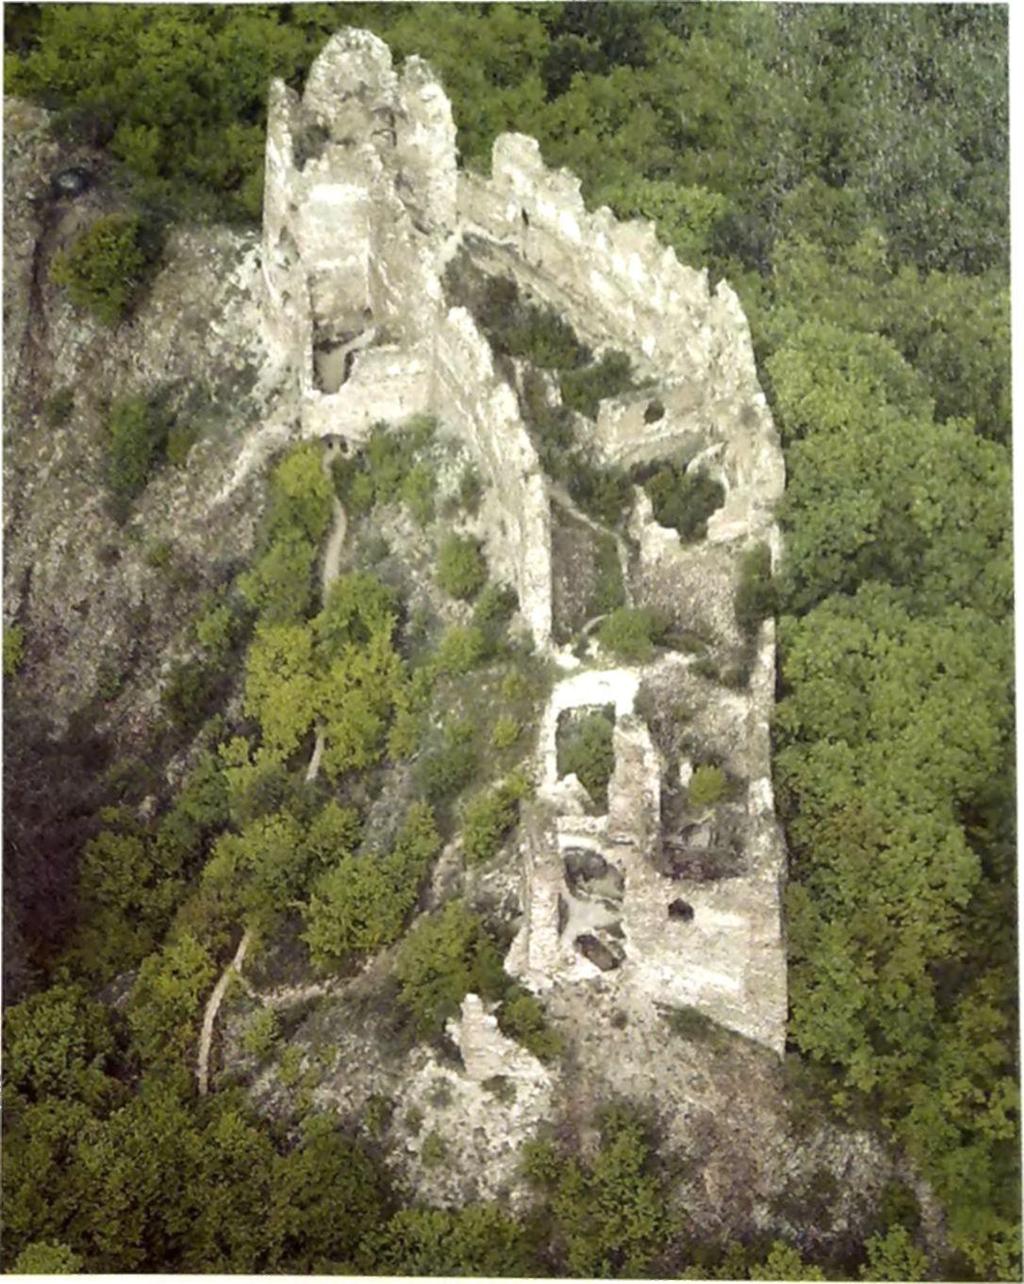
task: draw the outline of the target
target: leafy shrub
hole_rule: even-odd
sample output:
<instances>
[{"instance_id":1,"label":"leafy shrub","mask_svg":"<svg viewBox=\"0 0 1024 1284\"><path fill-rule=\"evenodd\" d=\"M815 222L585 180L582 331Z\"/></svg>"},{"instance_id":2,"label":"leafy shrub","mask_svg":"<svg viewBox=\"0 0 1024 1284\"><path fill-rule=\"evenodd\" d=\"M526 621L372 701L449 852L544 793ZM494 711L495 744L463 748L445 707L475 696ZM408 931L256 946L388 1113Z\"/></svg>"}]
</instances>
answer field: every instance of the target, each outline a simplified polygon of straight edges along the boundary
<instances>
[{"instance_id":1,"label":"leafy shrub","mask_svg":"<svg viewBox=\"0 0 1024 1284\"><path fill-rule=\"evenodd\" d=\"M374 482L375 498L378 503L391 502L399 498L401 486L408 470L408 447L401 435L388 429L387 425L379 424L373 427L365 448L365 458L368 471Z\"/></svg>"},{"instance_id":2,"label":"leafy shrub","mask_svg":"<svg viewBox=\"0 0 1024 1284\"><path fill-rule=\"evenodd\" d=\"M487 657L487 644L483 631L477 626L451 625L443 634L432 662L432 666L437 673L457 676L467 673Z\"/></svg>"},{"instance_id":3,"label":"leafy shrub","mask_svg":"<svg viewBox=\"0 0 1024 1284\"><path fill-rule=\"evenodd\" d=\"M172 726L184 735L196 730L213 711L222 686L222 676L219 669L199 660L177 661L172 667L160 695L161 705Z\"/></svg>"},{"instance_id":4,"label":"leafy shrub","mask_svg":"<svg viewBox=\"0 0 1024 1284\"><path fill-rule=\"evenodd\" d=\"M505 355L523 358L542 368L549 369L571 368L590 360L590 351L579 342L571 325L549 308L527 303L521 299L516 283L509 278L484 276L475 280L470 288L473 297L463 294L464 303L471 303L475 317L490 339L495 351ZM459 293L459 283L451 273L446 283Z\"/></svg>"},{"instance_id":5,"label":"leafy shrub","mask_svg":"<svg viewBox=\"0 0 1024 1284\"><path fill-rule=\"evenodd\" d=\"M59 427L69 419L74 409L74 390L68 386L64 386L53 393L44 404L43 413L46 425L51 428Z\"/></svg>"},{"instance_id":6,"label":"leafy shrub","mask_svg":"<svg viewBox=\"0 0 1024 1284\"><path fill-rule=\"evenodd\" d=\"M688 787L688 802L693 808L700 809L715 805L724 797L727 787L727 780L724 772L720 767L713 765L700 765L695 768Z\"/></svg>"},{"instance_id":7,"label":"leafy shrub","mask_svg":"<svg viewBox=\"0 0 1024 1284\"><path fill-rule=\"evenodd\" d=\"M474 598L487 581L487 566L478 541L470 537L461 537L451 533L441 545L436 575L437 581L441 588L455 598L466 600Z\"/></svg>"},{"instance_id":8,"label":"leafy shrub","mask_svg":"<svg viewBox=\"0 0 1024 1284\"><path fill-rule=\"evenodd\" d=\"M614 526L621 522L632 502L632 483L627 473L618 467L597 464L583 450L575 450L567 461L568 488L571 498L596 521L608 526Z\"/></svg>"},{"instance_id":9,"label":"leafy shrub","mask_svg":"<svg viewBox=\"0 0 1024 1284\"><path fill-rule=\"evenodd\" d=\"M279 1022L275 1010L270 1007L262 1007L249 1019L242 1036L242 1047L246 1053L261 1060L269 1054L279 1035Z\"/></svg>"},{"instance_id":10,"label":"leafy shrub","mask_svg":"<svg viewBox=\"0 0 1024 1284\"><path fill-rule=\"evenodd\" d=\"M459 479L458 498L461 507L469 514L474 516L478 513L483 491L482 480L475 465L471 463L464 467Z\"/></svg>"},{"instance_id":11,"label":"leafy shrub","mask_svg":"<svg viewBox=\"0 0 1024 1284\"><path fill-rule=\"evenodd\" d=\"M401 497L417 524L424 528L434 518L434 496L436 488L436 478L433 469L426 463L421 461L413 466L403 480L401 486Z\"/></svg>"},{"instance_id":12,"label":"leafy shrub","mask_svg":"<svg viewBox=\"0 0 1024 1284\"><path fill-rule=\"evenodd\" d=\"M607 809L608 797L607 789L615 764L613 745L614 721L603 713L595 712L571 721L565 731L559 736L558 753L558 770L560 775L574 773L590 795L596 806L602 811Z\"/></svg>"},{"instance_id":13,"label":"leafy shrub","mask_svg":"<svg viewBox=\"0 0 1024 1284\"><path fill-rule=\"evenodd\" d=\"M505 983L498 951L479 918L460 901L451 901L440 911L420 919L401 944L396 965L396 973L401 984L400 999L413 1015L421 1034L440 1032L446 1019L457 1014L463 997L471 991L485 998L500 996Z\"/></svg>"},{"instance_id":14,"label":"leafy shrub","mask_svg":"<svg viewBox=\"0 0 1024 1284\"><path fill-rule=\"evenodd\" d=\"M417 764L416 777L417 783L429 800L435 804L452 799L471 781L476 773L478 762L478 755L473 742L473 727L469 722L447 722L443 730L441 747L426 756Z\"/></svg>"},{"instance_id":15,"label":"leafy shrub","mask_svg":"<svg viewBox=\"0 0 1024 1284\"><path fill-rule=\"evenodd\" d=\"M495 788L474 798L466 805L462 825L463 849L468 859L475 862L487 860L496 853L504 839L518 819L519 803L529 793L529 784L523 773L515 772Z\"/></svg>"},{"instance_id":16,"label":"leafy shrub","mask_svg":"<svg viewBox=\"0 0 1024 1284\"><path fill-rule=\"evenodd\" d=\"M142 396L132 396L117 401L112 405L107 426L106 479L111 497L111 510L118 521L124 521L132 503L145 488L161 456L166 440L168 425L165 416L155 405Z\"/></svg>"},{"instance_id":17,"label":"leafy shrub","mask_svg":"<svg viewBox=\"0 0 1024 1284\"><path fill-rule=\"evenodd\" d=\"M498 1024L503 1033L517 1041L542 1061L551 1061L560 1056L564 1048L563 1039L548 1025L543 1006L536 997L521 987L515 986L509 991L497 1012Z\"/></svg>"},{"instance_id":18,"label":"leafy shrub","mask_svg":"<svg viewBox=\"0 0 1024 1284\"><path fill-rule=\"evenodd\" d=\"M446 1160L448 1153L447 1145L442 1136L436 1131L432 1131L424 1140L420 1154L421 1162L428 1167L437 1167Z\"/></svg>"},{"instance_id":19,"label":"leafy shrub","mask_svg":"<svg viewBox=\"0 0 1024 1284\"><path fill-rule=\"evenodd\" d=\"M602 647L623 661L645 662L651 658L655 646L666 638L669 625L663 613L653 608L630 608L622 607L611 613L598 628L597 637Z\"/></svg>"},{"instance_id":20,"label":"leafy shrub","mask_svg":"<svg viewBox=\"0 0 1024 1284\"><path fill-rule=\"evenodd\" d=\"M515 718L508 715L501 715L496 719L492 728L490 739L491 746L500 751L511 747L520 736L522 729L521 725Z\"/></svg>"},{"instance_id":21,"label":"leafy shrub","mask_svg":"<svg viewBox=\"0 0 1024 1284\"><path fill-rule=\"evenodd\" d=\"M166 456L169 463L176 467L184 467L192 447L199 439L201 432L199 426L194 422L176 422L169 430L166 446Z\"/></svg>"},{"instance_id":22,"label":"leafy shrub","mask_svg":"<svg viewBox=\"0 0 1024 1284\"><path fill-rule=\"evenodd\" d=\"M173 559L174 549L173 544L169 541L161 541L150 546L146 551L144 559L147 566L153 569L165 569L169 567Z\"/></svg>"},{"instance_id":23,"label":"leafy shrub","mask_svg":"<svg viewBox=\"0 0 1024 1284\"><path fill-rule=\"evenodd\" d=\"M756 634L762 620L771 616L776 609L776 593L772 578L770 547L762 543L744 553L740 566L740 578L734 605L737 622L746 635Z\"/></svg>"},{"instance_id":24,"label":"leafy shrub","mask_svg":"<svg viewBox=\"0 0 1024 1284\"><path fill-rule=\"evenodd\" d=\"M67 250L56 253L50 271L51 281L66 288L74 305L89 311L107 325L116 325L126 313L140 286L147 258L140 244L141 222L135 215L114 214L98 218Z\"/></svg>"},{"instance_id":25,"label":"leafy shrub","mask_svg":"<svg viewBox=\"0 0 1024 1284\"><path fill-rule=\"evenodd\" d=\"M24 631L21 625L15 623L9 625L5 624L3 631L3 677L11 677L16 673L22 662L24 654Z\"/></svg>"},{"instance_id":26,"label":"leafy shrub","mask_svg":"<svg viewBox=\"0 0 1024 1284\"><path fill-rule=\"evenodd\" d=\"M625 604L625 593L621 562L619 556L618 547L613 537L607 533L598 538L596 549L596 580L591 598L587 609L591 616L608 614Z\"/></svg>"},{"instance_id":27,"label":"leafy shrub","mask_svg":"<svg viewBox=\"0 0 1024 1284\"><path fill-rule=\"evenodd\" d=\"M491 656L501 651L507 625L518 607L518 598L515 590L506 585L490 583L481 593L474 607L472 622L473 626L479 629L484 639L487 656Z\"/></svg>"},{"instance_id":28,"label":"leafy shrub","mask_svg":"<svg viewBox=\"0 0 1024 1284\"><path fill-rule=\"evenodd\" d=\"M725 493L722 484L700 471L686 473L681 466L665 465L643 484L651 501L654 518L661 525L676 529L682 541L692 542L706 537L708 518L724 503Z\"/></svg>"},{"instance_id":29,"label":"leafy shrub","mask_svg":"<svg viewBox=\"0 0 1024 1284\"><path fill-rule=\"evenodd\" d=\"M626 353L619 351L611 351L602 356L598 363L580 368L564 371L560 379L561 394L564 404L588 418L596 420L601 400L617 396L634 387L631 361Z\"/></svg>"}]
</instances>

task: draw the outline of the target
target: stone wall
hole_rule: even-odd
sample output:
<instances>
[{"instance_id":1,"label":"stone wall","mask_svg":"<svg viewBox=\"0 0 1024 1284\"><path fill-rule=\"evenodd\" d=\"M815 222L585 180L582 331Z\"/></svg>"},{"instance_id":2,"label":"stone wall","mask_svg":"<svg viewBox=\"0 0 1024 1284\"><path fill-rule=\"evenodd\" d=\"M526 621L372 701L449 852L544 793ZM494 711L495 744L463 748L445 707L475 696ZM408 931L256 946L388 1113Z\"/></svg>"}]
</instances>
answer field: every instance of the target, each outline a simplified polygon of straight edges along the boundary
<instances>
[{"instance_id":1,"label":"stone wall","mask_svg":"<svg viewBox=\"0 0 1024 1284\"><path fill-rule=\"evenodd\" d=\"M589 439L608 462L626 465L721 444L720 468L730 493L730 503L711 538L734 539L765 517L785 486L781 449L757 376L749 330L737 297L725 281L709 291L706 273L680 265L673 250L660 244L651 222L617 221L606 208L587 211L574 175L545 168L537 141L522 135L501 135L494 144L490 180L466 173L459 177L458 206L462 234L473 257L485 270L512 276L526 293L568 318L578 334L597 350L623 349L651 388L603 403Z\"/></svg>"},{"instance_id":2,"label":"stone wall","mask_svg":"<svg viewBox=\"0 0 1024 1284\"><path fill-rule=\"evenodd\" d=\"M661 783L665 768L642 719L633 712L642 670L580 670L556 685L542 720L539 738L538 803L529 812L521 840L523 923L505 960L506 969L536 991L596 982L631 1007L691 1008L781 1054L784 1045L786 1013L786 962L781 936L781 880L785 854L773 807L765 697L774 665L772 626L765 624L748 693L733 698L723 716L736 724L722 731L723 742L737 743L747 772L738 825L744 858L740 876L708 881L668 877L653 860L661 835ZM606 815L587 814L571 787L558 780L556 738L559 718L565 710L611 704L615 706L615 767L609 785ZM580 852L608 866L623 882L619 902L572 889L568 862ZM621 956L607 971L579 950L580 936L594 936ZM685 903L686 914L674 917L668 909L675 902ZM670 663L685 671L690 658L676 656Z\"/></svg>"},{"instance_id":3,"label":"stone wall","mask_svg":"<svg viewBox=\"0 0 1024 1284\"><path fill-rule=\"evenodd\" d=\"M432 406L445 425L465 444L476 461L486 486L483 513L486 549L493 573L516 586L521 612L539 645L544 646L550 641L552 623L550 507L536 452L520 417L515 394L496 371L489 346L466 309L454 308L449 311L437 331Z\"/></svg>"}]
</instances>

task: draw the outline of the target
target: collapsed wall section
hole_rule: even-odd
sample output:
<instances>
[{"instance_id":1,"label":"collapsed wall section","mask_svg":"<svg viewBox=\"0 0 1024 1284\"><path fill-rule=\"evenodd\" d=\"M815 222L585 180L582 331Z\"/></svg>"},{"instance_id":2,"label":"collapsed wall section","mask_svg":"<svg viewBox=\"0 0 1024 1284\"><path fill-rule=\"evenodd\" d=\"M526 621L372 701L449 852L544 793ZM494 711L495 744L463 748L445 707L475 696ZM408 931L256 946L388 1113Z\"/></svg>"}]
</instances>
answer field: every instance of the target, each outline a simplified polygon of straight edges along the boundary
<instances>
[{"instance_id":1,"label":"collapsed wall section","mask_svg":"<svg viewBox=\"0 0 1024 1284\"><path fill-rule=\"evenodd\" d=\"M458 211L465 245L473 261L487 272L511 276L525 292L567 318L581 338L597 350L620 349L630 356L646 388L603 402L589 438L598 455L608 463L625 465L718 447L717 470L727 490L727 510L712 529L712 539L733 539L752 527L770 524L770 509L783 491L784 475L780 445L757 377L749 329L736 295L724 281L710 291L706 273L679 264L673 249L661 245L651 222L616 220L607 208L587 211L577 177L545 167L536 139L506 133L494 142L491 179L464 172L459 178Z\"/></svg>"}]
</instances>

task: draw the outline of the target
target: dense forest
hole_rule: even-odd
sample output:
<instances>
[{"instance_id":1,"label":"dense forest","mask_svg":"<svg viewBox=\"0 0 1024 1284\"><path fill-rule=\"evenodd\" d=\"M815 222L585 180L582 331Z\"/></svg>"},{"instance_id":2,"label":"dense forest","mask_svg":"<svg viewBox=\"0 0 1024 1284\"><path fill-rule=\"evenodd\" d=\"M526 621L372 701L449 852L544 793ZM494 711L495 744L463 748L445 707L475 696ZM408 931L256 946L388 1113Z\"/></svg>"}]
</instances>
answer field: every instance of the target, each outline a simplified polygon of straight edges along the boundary
<instances>
[{"instance_id":1,"label":"dense forest","mask_svg":"<svg viewBox=\"0 0 1024 1284\"><path fill-rule=\"evenodd\" d=\"M56 133L103 147L123 169L141 229L186 219L250 223L260 216L266 88L273 75L298 86L329 33L347 24L377 31L399 56L422 53L442 75L454 106L463 165L485 169L494 135L509 128L538 137L546 161L579 174L588 203L651 220L682 260L734 285L751 323L758 368L786 449L785 564L776 591L781 648L774 767L791 860L787 910L790 992L788 1069L809 1110L883 1130L932 1186L944 1210L948 1259L928 1265L916 1245L913 1201L893 1199L855 1262L808 1261L786 1244L710 1245L666 1214L654 1140L644 1120L610 1109L596 1158L585 1160L538 1141L525 1157L544 1211L522 1220L483 1204L452 1212L402 1206L375 1154L372 1132L346 1137L312 1115L296 1137L255 1117L239 1093L196 1098L188 1062L203 996L233 949L232 924L263 921L305 888L310 950L350 929L336 887L367 877L358 949L396 940L438 839L430 806L411 811L376 886L351 854L342 877L323 868L322 851L353 847L357 818L337 806L315 813L282 766L310 729L316 682L339 665L369 694L358 726L340 711L326 750L332 775L401 754L434 684L495 652L507 607L468 549L447 551L452 592L477 598L475 623L410 672L399 652L399 610L378 584L354 582L315 618L302 594L332 502L318 463L299 451L278 467L262 550L229 603L211 604L201 624L207 667L180 675L167 714L194 731L232 668L245 667L246 699L262 748L226 734L147 830L99 789L103 825L79 860L78 923L69 940L34 951L34 991L4 1013L4 1253L19 1271L372 1271L393 1273L634 1275L1014 1279L1020 1271L1010 440L1007 16L1005 7L554 3L478 5L331 4L230 6L8 5L5 10L6 90L50 107ZM419 1022L437 1015L417 988L431 959L449 950L480 987L496 984L490 944L455 914L406 940L407 1007ZM417 487L379 458L362 478L338 477L372 506L375 486ZM518 785L513 777L477 819L483 842L509 821ZM115 1011L96 997L114 976L138 968L128 1007ZM305 865L284 867L279 853L299 849ZM17 683L15 656L7 649L4 681ZM8 728L7 758L22 751Z\"/></svg>"}]
</instances>

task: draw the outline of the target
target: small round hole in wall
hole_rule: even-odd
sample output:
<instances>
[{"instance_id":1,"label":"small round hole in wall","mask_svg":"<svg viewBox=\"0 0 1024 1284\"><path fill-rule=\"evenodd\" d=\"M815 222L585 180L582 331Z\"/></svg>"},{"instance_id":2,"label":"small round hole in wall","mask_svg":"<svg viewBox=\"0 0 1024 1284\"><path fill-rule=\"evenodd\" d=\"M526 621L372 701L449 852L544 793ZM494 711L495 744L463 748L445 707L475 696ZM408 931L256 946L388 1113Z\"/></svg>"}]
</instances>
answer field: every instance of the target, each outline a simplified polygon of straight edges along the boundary
<instances>
[{"instance_id":1,"label":"small round hole in wall","mask_svg":"<svg viewBox=\"0 0 1024 1284\"><path fill-rule=\"evenodd\" d=\"M644 414L644 421L647 423L653 423L658 421L664 417L665 413L665 408L663 404L659 399L655 399L647 404Z\"/></svg>"},{"instance_id":2,"label":"small round hole in wall","mask_svg":"<svg viewBox=\"0 0 1024 1284\"><path fill-rule=\"evenodd\" d=\"M691 904L680 898L677 898L668 905L668 915L670 919L682 922L689 922L693 920L694 916L694 910Z\"/></svg>"}]
</instances>

